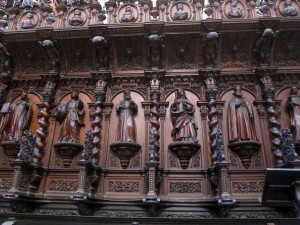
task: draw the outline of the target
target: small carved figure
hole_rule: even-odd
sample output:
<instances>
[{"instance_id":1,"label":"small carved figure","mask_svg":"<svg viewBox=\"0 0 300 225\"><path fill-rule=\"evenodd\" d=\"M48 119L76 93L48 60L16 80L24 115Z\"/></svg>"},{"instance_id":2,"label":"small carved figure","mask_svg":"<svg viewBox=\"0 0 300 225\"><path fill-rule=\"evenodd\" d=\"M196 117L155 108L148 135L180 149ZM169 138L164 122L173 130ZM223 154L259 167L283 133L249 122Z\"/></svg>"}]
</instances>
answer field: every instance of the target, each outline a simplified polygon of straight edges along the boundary
<instances>
[{"instance_id":1,"label":"small carved figure","mask_svg":"<svg viewBox=\"0 0 300 225\"><path fill-rule=\"evenodd\" d=\"M100 36L95 36L92 40L92 42L95 46L96 50L96 54L97 60L99 64L99 69L101 68L108 69L109 67L109 49L108 42L104 37Z\"/></svg>"},{"instance_id":2,"label":"small carved figure","mask_svg":"<svg viewBox=\"0 0 300 225\"><path fill-rule=\"evenodd\" d=\"M136 20L136 18L134 14L132 13L132 9L131 5L127 5L125 8L125 12L121 18L120 17L121 22L135 22Z\"/></svg>"},{"instance_id":3,"label":"small carved figure","mask_svg":"<svg viewBox=\"0 0 300 225\"><path fill-rule=\"evenodd\" d=\"M204 57L205 62L207 66L213 66L216 56L217 41L218 37L218 33L216 32L208 32L204 37L205 44L204 47L203 51Z\"/></svg>"},{"instance_id":4,"label":"small carved figure","mask_svg":"<svg viewBox=\"0 0 300 225\"><path fill-rule=\"evenodd\" d=\"M49 13L45 20L46 22L45 26L52 26L54 24L55 20L55 15L52 11L51 13Z\"/></svg>"},{"instance_id":5,"label":"small carved figure","mask_svg":"<svg viewBox=\"0 0 300 225\"><path fill-rule=\"evenodd\" d=\"M228 132L229 142L249 141L250 140L257 141L254 120L254 115L252 107L249 101L243 97L241 90L239 85L236 85L234 92L234 97L230 101L228 107L227 121L228 123Z\"/></svg>"},{"instance_id":6,"label":"small carved figure","mask_svg":"<svg viewBox=\"0 0 300 225\"><path fill-rule=\"evenodd\" d=\"M35 6L39 6L40 4L38 1L34 0L23 0L21 6L23 8L31 9L32 8Z\"/></svg>"},{"instance_id":7,"label":"small carved figure","mask_svg":"<svg viewBox=\"0 0 300 225\"><path fill-rule=\"evenodd\" d=\"M269 59L272 46L274 37L275 37L275 34L272 29L268 28L266 28L262 34L260 38L256 43L256 48L255 46L254 52L256 53L256 57L259 63L262 64L268 64Z\"/></svg>"},{"instance_id":8,"label":"small carved figure","mask_svg":"<svg viewBox=\"0 0 300 225\"><path fill-rule=\"evenodd\" d=\"M184 10L183 4L182 3L178 3L176 6L177 10L174 14L175 15L171 18L174 20L186 20L188 17L188 13L185 11Z\"/></svg>"},{"instance_id":9,"label":"small carved figure","mask_svg":"<svg viewBox=\"0 0 300 225\"><path fill-rule=\"evenodd\" d=\"M295 142L299 142L300 144L300 96L297 96L297 89L295 86L291 88L290 94L286 103L286 107L291 119L291 122L290 126L293 133Z\"/></svg>"},{"instance_id":10,"label":"small carved figure","mask_svg":"<svg viewBox=\"0 0 300 225\"><path fill-rule=\"evenodd\" d=\"M35 23L33 21L33 14L31 13L27 13L26 15L26 19L22 20L21 24L21 28L24 29L31 29L35 27Z\"/></svg>"},{"instance_id":11,"label":"small carved figure","mask_svg":"<svg viewBox=\"0 0 300 225\"><path fill-rule=\"evenodd\" d=\"M73 26L79 26L83 25L84 21L83 17L81 15L81 11L77 9L74 12L74 14L72 18L70 19L69 20L69 24Z\"/></svg>"},{"instance_id":12,"label":"small carved figure","mask_svg":"<svg viewBox=\"0 0 300 225\"><path fill-rule=\"evenodd\" d=\"M241 18L243 15L243 13L241 9L237 7L238 3L238 0L231 0L231 7L229 11L228 12L228 16L232 18Z\"/></svg>"},{"instance_id":13,"label":"small carved figure","mask_svg":"<svg viewBox=\"0 0 300 225\"><path fill-rule=\"evenodd\" d=\"M260 7L258 9L257 13L262 16L269 16L270 14L270 8L265 0L262 0L260 3Z\"/></svg>"},{"instance_id":14,"label":"small carved figure","mask_svg":"<svg viewBox=\"0 0 300 225\"><path fill-rule=\"evenodd\" d=\"M153 34L149 36L148 39L150 43L148 55L150 63L152 67L158 67L161 65L162 55L162 49L164 46L162 43L162 37L156 34Z\"/></svg>"},{"instance_id":15,"label":"small carved figure","mask_svg":"<svg viewBox=\"0 0 300 225\"><path fill-rule=\"evenodd\" d=\"M195 113L195 108L192 104L187 98L185 92L182 88L178 88L180 89L176 90L174 103L172 104L170 109L172 125L173 125L173 129L171 133L174 142L190 142L197 143L197 130L198 128L193 117L194 111Z\"/></svg>"},{"instance_id":16,"label":"small carved figure","mask_svg":"<svg viewBox=\"0 0 300 225\"><path fill-rule=\"evenodd\" d=\"M29 95L25 92L23 92L21 96L21 99L16 102L16 103L11 105L9 111L6 115L1 122L0 127L0 132L5 134L7 135L2 138L2 141L11 141L20 142L24 131L27 129L31 121L32 117L32 107L29 103L27 99Z\"/></svg>"},{"instance_id":17,"label":"small carved figure","mask_svg":"<svg viewBox=\"0 0 300 225\"><path fill-rule=\"evenodd\" d=\"M82 120L83 118L84 110L84 106L83 102L79 99L79 93L77 90L73 90L71 94L71 100L69 100L66 104L60 105L54 110L55 114L57 120L62 122L62 125L59 138L58 139L59 143L60 142L79 143L79 134L80 128L84 125Z\"/></svg>"},{"instance_id":18,"label":"small carved figure","mask_svg":"<svg viewBox=\"0 0 300 225\"><path fill-rule=\"evenodd\" d=\"M0 58L1 74L3 75L7 75L11 73L12 71L12 57L10 53L9 54L5 46L1 43L0 44Z\"/></svg>"},{"instance_id":19,"label":"small carved figure","mask_svg":"<svg viewBox=\"0 0 300 225\"><path fill-rule=\"evenodd\" d=\"M48 61L48 71L51 72L57 72L58 70L59 63L60 57L60 55L58 51L54 45L54 43L50 40L44 40L43 42L39 42L41 45L45 50L47 55Z\"/></svg>"},{"instance_id":20,"label":"small carved figure","mask_svg":"<svg viewBox=\"0 0 300 225\"><path fill-rule=\"evenodd\" d=\"M8 19L7 15L4 15L0 20L0 29L3 30L8 30Z\"/></svg>"},{"instance_id":21,"label":"small carved figure","mask_svg":"<svg viewBox=\"0 0 300 225\"><path fill-rule=\"evenodd\" d=\"M282 16L287 17L294 17L298 15L299 13L299 12L296 8L292 6L292 0L286 0L285 2L285 6L282 10L281 12Z\"/></svg>"},{"instance_id":22,"label":"small carved figure","mask_svg":"<svg viewBox=\"0 0 300 225\"><path fill-rule=\"evenodd\" d=\"M117 130L116 135L116 141L124 142L128 142L135 143L136 139L136 128L135 124L134 117L137 113L138 108L136 103L131 99L130 92L127 88L125 91L124 89L124 98L116 107L116 111L119 119L118 122Z\"/></svg>"}]
</instances>

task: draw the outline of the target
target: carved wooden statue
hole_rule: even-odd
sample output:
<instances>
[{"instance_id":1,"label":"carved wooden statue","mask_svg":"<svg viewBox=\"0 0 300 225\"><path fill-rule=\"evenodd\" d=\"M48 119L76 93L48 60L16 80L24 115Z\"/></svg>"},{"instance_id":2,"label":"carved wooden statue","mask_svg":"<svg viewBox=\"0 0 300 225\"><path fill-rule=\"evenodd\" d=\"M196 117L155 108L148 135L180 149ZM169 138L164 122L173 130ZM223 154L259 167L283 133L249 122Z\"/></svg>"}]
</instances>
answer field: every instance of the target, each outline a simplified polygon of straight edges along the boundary
<instances>
[{"instance_id":1,"label":"carved wooden statue","mask_svg":"<svg viewBox=\"0 0 300 225\"><path fill-rule=\"evenodd\" d=\"M296 143L300 143L300 96L297 96L297 89L295 86L291 88L290 96L289 96L287 101L286 104L287 110L289 113L291 118L291 122L290 126L294 136L294 139Z\"/></svg>"},{"instance_id":2,"label":"carved wooden statue","mask_svg":"<svg viewBox=\"0 0 300 225\"><path fill-rule=\"evenodd\" d=\"M81 14L82 14L80 10L76 9L74 12L74 14L69 20L69 24L73 26L79 26L83 25L84 21L84 20Z\"/></svg>"},{"instance_id":3,"label":"carved wooden statue","mask_svg":"<svg viewBox=\"0 0 300 225\"><path fill-rule=\"evenodd\" d=\"M240 86L236 86L235 89L234 96L230 101L228 107L228 114L227 118L228 124L228 132L229 142L234 142L254 140L255 141L257 140L254 122L254 115L252 107L248 100L246 100L243 96L241 92Z\"/></svg>"},{"instance_id":4,"label":"carved wooden statue","mask_svg":"<svg viewBox=\"0 0 300 225\"><path fill-rule=\"evenodd\" d=\"M136 20L136 18L132 11L132 9L131 5L127 5L125 9L125 12L120 19L122 23L123 22L135 22Z\"/></svg>"},{"instance_id":5,"label":"carved wooden statue","mask_svg":"<svg viewBox=\"0 0 300 225\"><path fill-rule=\"evenodd\" d=\"M12 71L12 59L11 55L7 50L5 46L1 43L0 44L0 57L1 73L3 75L7 75L11 73Z\"/></svg>"},{"instance_id":6,"label":"carved wooden statue","mask_svg":"<svg viewBox=\"0 0 300 225\"><path fill-rule=\"evenodd\" d=\"M149 53L148 55L151 66L152 67L158 67L161 65L162 55L162 49L164 46L162 43L162 37L156 34L153 34L149 36L148 39L150 43L149 49Z\"/></svg>"},{"instance_id":7,"label":"carved wooden statue","mask_svg":"<svg viewBox=\"0 0 300 225\"><path fill-rule=\"evenodd\" d=\"M96 55L99 66L98 68L101 69L109 69L109 49L108 42L104 37L100 36L96 36L92 39L92 43L95 45L96 51Z\"/></svg>"},{"instance_id":8,"label":"carved wooden statue","mask_svg":"<svg viewBox=\"0 0 300 225\"><path fill-rule=\"evenodd\" d=\"M217 32L208 32L204 37L205 44L203 50L203 55L206 66L212 67L216 58L216 53L218 34Z\"/></svg>"},{"instance_id":9,"label":"carved wooden statue","mask_svg":"<svg viewBox=\"0 0 300 225\"><path fill-rule=\"evenodd\" d=\"M188 13L185 11L184 10L183 4L182 3L178 3L176 6L177 10L174 14L175 15L171 18L174 20L186 20L188 17Z\"/></svg>"},{"instance_id":10,"label":"carved wooden statue","mask_svg":"<svg viewBox=\"0 0 300 225\"><path fill-rule=\"evenodd\" d=\"M262 34L260 38L256 43L256 48L255 46L254 52L256 53L256 57L257 61L261 64L268 64L269 62L270 55L274 37L275 37L275 34L272 29L268 28L266 28Z\"/></svg>"},{"instance_id":11,"label":"carved wooden statue","mask_svg":"<svg viewBox=\"0 0 300 225\"><path fill-rule=\"evenodd\" d=\"M134 117L137 113L138 107L137 109L137 104L131 99L130 92L127 88L125 91L124 89L124 98L116 107L116 111L119 118L118 123L117 129L116 140L122 142L131 142L135 143L136 141L136 128L135 124Z\"/></svg>"},{"instance_id":12,"label":"carved wooden statue","mask_svg":"<svg viewBox=\"0 0 300 225\"><path fill-rule=\"evenodd\" d=\"M11 141L20 142L22 136L24 131L27 129L31 121L32 117L32 107L29 103L27 99L28 95L26 92L23 92L20 100L10 106L9 112L6 115L1 121L0 126L0 133L5 135L2 137L2 141Z\"/></svg>"},{"instance_id":13,"label":"carved wooden statue","mask_svg":"<svg viewBox=\"0 0 300 225\"><path fill-rule=\"evenodd\" d=\"M292 0L286 0L285 2L285 6L282 10L281 12L282 16L287 17L294 17L298 15L299 13L299 12L296 8L292 6Z\"/></svg>"},{"instance_id":14,"label":"carved wooden statue","mask_svg":"<svg viewBox=\"0 0 300 225\"><path fill-rule=\"evenodd\" d=\"M179 141L188 142L192 142L197 143L197 130L198 128L193 117L194 112L195 108L192 104L187 98L184 90L180 88L180 89L177 90L175 94L176 94L174 102L171 106L171 117L173 128L171 135L173 139L174 142L181 142Z\"/></svg>"},{"instance_id":15,"label":"carved wooden statue","mask_svg":"<svg viewBox=\"0 0 300 225\"><path fill-rule=\"evenodd\" d=\"M36 24L34 23L33 18L33 14L31 13L27 13L26 15L26 19L22 20L21 24L21 28L26 29L30 29L34 28Z\"/></svg>"},{"instance_id":16,"label":"carved wooden statue","mask_svg":"<svg viewBox=\"0 0 300 225\"><path fill-rule=\"evenodd\" d=\"M44 49L45 49L47 55L48 61L48 71L51 72L58 72L58 68L60 59L60 55L58 51L54 45L54 43L50 40L44 40L43 42L39 42Z\"/></svg>"},{"instance_id":17,"label":"carved wooden statue","mask_svg":"<svg viewBox=\"0 0 300 225\"><path fill-rule=\"evenodd\" d=\"M66 104L60 105L54 110L55 114L57 120L62 121L62 125L59 138L58 137L58 142L79 143L79 133L80 129L83 125L83 120L82 122L84 111L84 106L83 102L79 99L79 92L75 90L73 90L71 94L71 100L69 100Z\"/></svg>"}]
</instances>

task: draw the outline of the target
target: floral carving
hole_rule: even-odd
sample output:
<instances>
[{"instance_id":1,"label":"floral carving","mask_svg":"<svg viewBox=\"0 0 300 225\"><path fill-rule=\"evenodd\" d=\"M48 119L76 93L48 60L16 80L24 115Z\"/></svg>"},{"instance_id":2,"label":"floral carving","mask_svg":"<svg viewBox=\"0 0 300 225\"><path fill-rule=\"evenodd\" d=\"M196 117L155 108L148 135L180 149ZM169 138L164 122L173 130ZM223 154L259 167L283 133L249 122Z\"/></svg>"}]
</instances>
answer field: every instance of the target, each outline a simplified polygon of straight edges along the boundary
<instances>
[{"instance_id":1,"label":"floral carving","mask_svg":"<svg viewBox=\"0 0 300 225\"><path fill-rule=\"evenodd\" d=\"M109 181L108 186L108 191L111 192L138 192L139 190L139 182L135 181Z\"/></svg>"},{"instance_id":2,"label":"floral carving","mask_svg":"<svg viewBox=\"0 0 300 225\"><path fill-rule=\"evenodd\" d=\"M161 217L166 218L175 218L192 219L197 219L208 218L212 218L212 215L208 213L199 213L183 212L179 212L175 213L171 212L163 212L161 215Z\"/></svg>"},{"instance_id":3,"label":"floral carving","mask_svg":"<svg viewBox=\"0 0 300 225\"><path fill-rule=\"evenodd\" d=\"M240 219L244 218L249 219L269 219L278 218L278 215L276 213L272 212L255 212L251 213L247 212L242 212L240 213L234 212L229 214L229 218L234 219Z\"/></svg>"},{"instance_id":4,"label":"floral carving","mask_svg":"<svg viewBox=\"0 0 300 225\"><path fill-rule=\"evenodd\" d=\"M64 191L62 192L71 191L76 191L78 185L77 180L72 180L60 179L58 180L52 180L50 183L49 187L49 191Z\"/></svg>"},{"instance_id":5,"label":"floral carving","mask_svg":"<svg viewBox=\"0 0 300 225\"><path fill-rule=\"evenodd\" d=\"M171 193L201 193L201 183L199 182L170 182L169 189Z\"/></svg>"},{"instance_id":6,"label":"floral carving","mask_svg":"<svg viewBox=\"0 0 300 225\"><path fill-rule=\"evenodd\" d=\"M97 212L96 211L95 216L104 217L111 217L116 218L120 217L125 218L140 218L148 216L145 214L147 213L141 212L130 212L122 211L116 212L108 211L110 212L103 211L105 212Z\"/></svg>"},{"instance_id":7,"label":"floral carving","mask_svg":"<svg viewBox=\"0 0 300 225\"><path fill-rule=\"evenodd\" d=\"M0 178L0 190L3 189L7 189L11 188L12 184L12 179L10 179Z\"/></svg>"},{"instance_id":8,"label":"floral carving","mask_svg":"<svg viewBox=\"0 0 300 225\"><path fill-rule=\"evenodd\" d=\"M264 182L261 182L252 181L248 182L232 182L232 186L233 192L240 193L249 193L262 192L264 184Z\"/></svg>"}]
</instances>

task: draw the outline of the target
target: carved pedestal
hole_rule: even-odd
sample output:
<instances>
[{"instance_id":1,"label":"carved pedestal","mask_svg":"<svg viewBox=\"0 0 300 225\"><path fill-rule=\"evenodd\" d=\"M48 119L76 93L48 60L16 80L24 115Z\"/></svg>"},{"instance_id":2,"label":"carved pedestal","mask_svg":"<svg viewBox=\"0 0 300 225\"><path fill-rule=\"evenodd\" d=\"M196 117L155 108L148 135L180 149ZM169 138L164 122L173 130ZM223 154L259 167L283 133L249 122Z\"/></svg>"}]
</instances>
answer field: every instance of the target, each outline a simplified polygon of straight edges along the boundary
<instances>
[{"instance_id":1,"label":"carved pedestal","mask_svg":"<svg viewBox=\"0 0 300 225\"><path fill-rule=\"evenodd\" d=\"M111 151L120 159L121 167L125 170L128 166L131 159L141 148L142 147L138 144L129 142L116 142L110 145L110 147Z\"/></svg>"},{"instance_id":2,"label":"carved pedestal","mask_svg":"<svg viewBox=\"0 0 300 225\"><path fill-rule=\"evenodd\" d=\"M58 142L54 144L54 146L56 153L57 154L62 157L63 161L64 167L68 167L70 166L73 159L77 154L83 150L83 145L78 143L77 143Z\"/></svg>"},{"instance_id":3,"label":"carved pedestal","mask_svg":"<svg viewBox=\"0 0 300 225\"><path fill-rule=\"evenodd\" d=\"M183 169L187 169L189 165L189 160L197 153L201 146L199 144L191 142L175 142L168 145L169 150L179 159L180 164Z\"/></svg>"},{"instance_id":4,"label":"carved pedestal","mask_svg":"<svg viewBox=\"0 0 300 225\"><path fill-rule=\"evenodd\" d=\"M3 149L4 154L8 156L9 158L9 162L12 167L12 161L16 159L18 154L20 150L20 144L19 142L11 141L4 141L0 143L2 144L1 145Z\"/></svg>"},{"instance_id":5,"label":"carved pedestal","mask_svg":"<svg viewBox=\"0 0 300 225\"><path fill-rule=\"evenodd\" d=\"M250 141L241 141L230 143L228 146L231 150L233 152L239 156L241 160L242 164L246 169L250 167L251 163L251 159L254 154L258 152L261 146L261 144L256 141L248 140Z\"/></svg>"}]
</instances>

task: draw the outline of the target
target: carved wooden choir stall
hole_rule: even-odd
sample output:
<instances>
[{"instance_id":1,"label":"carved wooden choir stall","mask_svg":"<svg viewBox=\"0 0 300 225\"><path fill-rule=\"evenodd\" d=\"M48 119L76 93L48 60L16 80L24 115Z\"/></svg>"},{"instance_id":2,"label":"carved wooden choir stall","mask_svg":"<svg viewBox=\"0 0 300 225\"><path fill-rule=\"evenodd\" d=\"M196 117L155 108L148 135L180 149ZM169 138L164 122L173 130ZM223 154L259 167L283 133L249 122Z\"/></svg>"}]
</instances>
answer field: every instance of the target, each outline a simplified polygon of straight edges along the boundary
<instances>
[{"instance_id":1,"label":"carved wooden choir stall","mask_svg":"<svg viewBox=\"0 0 300 225\"><path fill-rule=\"evenodd\" d=\"M102 4L93 0L7 0L0 3L0 223L9 220L14 224L224 224L277 224L298 224L300 216L300 86L300 2L296 0L215 0L211 1L195 0L138 0L109 0Z\"/></svg>"}]
</instances>

